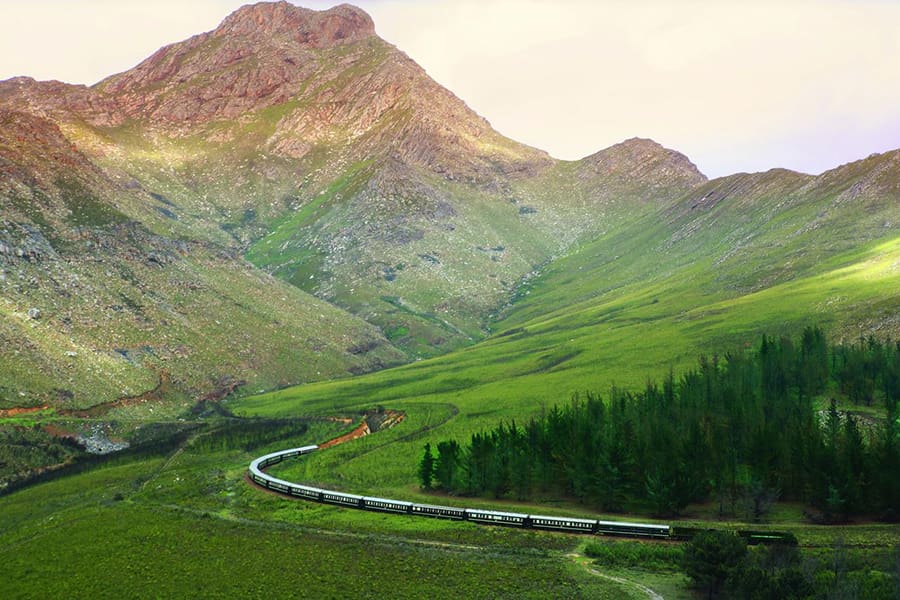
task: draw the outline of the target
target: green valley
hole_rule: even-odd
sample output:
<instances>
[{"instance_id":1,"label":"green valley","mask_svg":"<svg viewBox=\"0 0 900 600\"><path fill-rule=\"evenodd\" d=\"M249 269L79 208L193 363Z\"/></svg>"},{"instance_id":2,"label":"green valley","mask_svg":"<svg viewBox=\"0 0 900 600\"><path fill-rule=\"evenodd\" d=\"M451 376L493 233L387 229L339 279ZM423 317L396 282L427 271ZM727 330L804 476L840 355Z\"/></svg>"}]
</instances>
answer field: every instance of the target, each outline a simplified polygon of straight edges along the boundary
<instances>
[{"instance_id":1,"label":"green valley","mask_svg":"<svg viewBox=\"0 0 900 600\"><path fill-rule=\"evenodd\" d=\"M188 597L263 596L441 598L697 598L683 570L686 543L632 541L360 511L280 496L252 484L246 475L250 461L269 452L332 440L365 425L371 433L270 469L274 476L342 491L424 503L597 519L656 521L663 518L697 530L775 529L795 535L816 589L900 591L896 559L900 530L887 511L847 514L847 522L825 524L794 496L773 505L761 522L717 510L710 495L663 516L643 502L579 504L573 494L549 488L536 497L421 489L417 470L424 448L544 417L577 397L624 398L655 381L678 380L703 357L758 352L763 337L797 339L807 328L821 328L831 347L893 346L900 338L900 150L884 151L813 176L782 169L708 179L686 156L648 139L632 138L578 160L562 160L505 137L400 50L377 36L370 16L349 4L314 12L284 1L239 8L215 29L164 47L133 68L88 87L19 77L0 82L0 554L3 597ZM866 444L879 437L891 408L831 379L817 390L810 406L819 424L857 421ZM799 554L781 563L758 547L747 552L745 589L758 567L773 581L798 575ZM381 428L383 415L402 415Z\"/></svg>"}]
</instances>

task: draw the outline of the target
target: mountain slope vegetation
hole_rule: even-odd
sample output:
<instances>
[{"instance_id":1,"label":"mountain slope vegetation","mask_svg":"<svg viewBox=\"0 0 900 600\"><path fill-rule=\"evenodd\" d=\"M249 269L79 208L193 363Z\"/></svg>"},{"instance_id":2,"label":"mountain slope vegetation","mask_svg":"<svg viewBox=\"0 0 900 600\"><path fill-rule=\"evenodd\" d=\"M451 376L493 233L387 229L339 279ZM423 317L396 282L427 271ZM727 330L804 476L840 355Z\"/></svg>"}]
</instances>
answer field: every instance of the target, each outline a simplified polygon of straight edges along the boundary
<instances>
[{"instance_id":1,"label":"mountain slope vegetation","mask_svg":"<svg viewBox=\"0 0 900 600\"><path fill-rule=\"evenodd\" d=\"M308 308L281 307L280 314L311 314L324 304L290 290L298 288L339 309L353 327L361 327L348 313L375 325L350 345L339 327L322 320L315 336L296 335L309 327L293 324L284 336L257 337L267 327L234 305L209 323L229 323L234 331L191 334L168 325L172 319L139 315L137 296L176 281L131 268L134 290L123 290L115 268L90 273L91 282L112 296L131 295L133 302L108 302L120 309L117 322L140 321L144 335L129 333L116 343L106 339L100 299L72 293L68 309L84 314L92 327L69 345L37 339L36 328L7 326L12 370L35 373L35 378L8 377L4 386L7 405L55 403L50 380L45 353L29 347L55 345L57 353L74 352L104 379L114 369L130 372L128 383L100 392L97 384L61 386L85 405L152 388L161 362L176 349L183 376L174 377L175 389L195 397L214 388L223 377L257 381L264 388L370 370L401 360L444 353L485 337L489 321L536 269L596 235L669 202L706 180L684 156L646 140L630 140L579 162L565 163L503 137L400 51L376 36L369 15L346 5L319 13L280 2L246 6L227 18L217 29L165 47L134 68L89 87L19 78L0 83L0 105L6 112L3 229L10 251L3 255L6 286L28 270L46 274L47 263L22 260L29 247L16 232L24 228L44 238L53 253L60 236L101 236L104 241L79 247L84 264L99 265L92 253L105 245L116 256L135 253L118 230L176 249L183 262L202 249L249 278L233 284L273 298L295 297ZM11 314L37 309L46 328L65 331L65 313L40 288L8 305ZM208 298L193 302L183 315L194 324L213 316L216 301ZM185 277L221 279L208 259L192 266ZM323 361L310 359L323 345L348 350ZM200 341L206 335L226 352L206 357ZM237 360L237 353L277 356L269 373L266 360ZM242 257L264 272L292 285L289 289L253 269ZM41 209L37 194L51 203Z\"/></svg>"},{"instance_id":2,"label":"mountain slope vegetation","mask_svg":"<svg viewBox=\"0 0 900 600\"><path fill-rule=\"evenodd\" d=\"M396 408L423 401L457 407L460 416L441 428L447 438L465 439L471 432L493 427L502 419L522 422L575 393L608 391L612 385L628 390L642 389L648 377L661 380L669 370L691 366L700 354L724 353L738 347L756 347L762 335L798 335L805 326L822 326L833 339L853 340L871 335L894 340L899 336L900 242L897 225L898 152L891 152L837 168L816 177L783 171L738 175L712 181L677 200L580 246L577 250L550 264L520 289L517 299L494 324L493 336L460 352L351 380L310 385L243 400L235 408L245 414L274 415L381 404ZM415 465L422 441L400 443L333 468L346 477L359 477L378 462L405 456L408 465ZM409 470L397 480L413 481L414 473Z\"/></svg>"}]
</instances>

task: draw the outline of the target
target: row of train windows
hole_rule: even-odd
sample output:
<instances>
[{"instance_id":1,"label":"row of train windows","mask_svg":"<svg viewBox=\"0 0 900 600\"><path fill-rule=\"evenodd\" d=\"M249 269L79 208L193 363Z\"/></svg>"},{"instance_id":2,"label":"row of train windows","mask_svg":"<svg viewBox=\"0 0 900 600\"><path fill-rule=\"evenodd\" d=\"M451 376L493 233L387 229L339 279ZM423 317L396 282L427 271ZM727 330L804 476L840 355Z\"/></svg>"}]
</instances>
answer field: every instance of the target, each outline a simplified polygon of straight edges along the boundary
<instances>
[{"instance_id":1,"label":"row of train windows","mask_svg":"<svg viewBox=\"0 0 900 600\"><path fill-rule=\"evenodd\" d=\"M560 521L556 521L534 520L533 523L540 525L550 525L570 527L576 527L588 529L592 527L591 523L570 522Z\"/></svg>"}]
</instances>

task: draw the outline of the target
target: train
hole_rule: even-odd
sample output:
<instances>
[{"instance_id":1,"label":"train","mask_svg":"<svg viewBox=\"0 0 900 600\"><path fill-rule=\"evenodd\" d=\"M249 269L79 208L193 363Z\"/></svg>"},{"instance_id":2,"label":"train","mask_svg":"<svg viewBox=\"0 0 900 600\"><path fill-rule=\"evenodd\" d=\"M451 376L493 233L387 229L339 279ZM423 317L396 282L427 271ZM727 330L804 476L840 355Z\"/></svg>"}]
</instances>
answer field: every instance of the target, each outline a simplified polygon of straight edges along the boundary
<instances>
[{"instance_id":1,"label":"train","mask_svg":"<svg viewBox=\"0 0 900 600\"><path fill-rule=\"evenodd\" d=\"M607 521L569 517L533 515L522 513L415 503L406 501L353 494L318 488L283 480L265 473L263 469L287 459L311 453L319 448L316 444L272 453L255 459L250 465L249 476L253 482L267 489L286 495L329 504L372 511L473 522L477 523L544 530L605 535L665 539L673 537L673 530L669 525Z\"/></svg>"},{"instance_id":2,"label":"train","mask_svg":"<svg viewBox=\"0 0 900 600\"><path fill-rule=\"evenodd\" d=\"M249 468L249 478L255 483L269 490L293 497L351 508L379 512L463 521L484 524L552 531L623 537L664 540L685 541L703 529L659 524L612 521L567 517L536 515L522 513L415 503L406 501L353 494L318 488L283 480L266 474L263 469L287 459L311 453L319 449L316 444L267 454L252 461ZM793 536L779 532L755 531L738 531L738 535L742 537L750 544L774 544L790 540Z\"/></svg>"}]
</instances>

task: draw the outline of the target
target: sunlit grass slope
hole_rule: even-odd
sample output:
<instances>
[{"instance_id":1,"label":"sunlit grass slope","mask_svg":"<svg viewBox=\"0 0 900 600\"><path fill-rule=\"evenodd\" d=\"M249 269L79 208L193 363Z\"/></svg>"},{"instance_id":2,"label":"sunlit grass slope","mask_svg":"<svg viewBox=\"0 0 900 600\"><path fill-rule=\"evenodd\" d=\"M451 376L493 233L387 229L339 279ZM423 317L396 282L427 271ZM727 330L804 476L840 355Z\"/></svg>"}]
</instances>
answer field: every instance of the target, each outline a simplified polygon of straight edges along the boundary
<instances>
[{"instance_id":1,"label":"sunlit grass slope","mask_svg":"<svg viewBox=\"0 0 900 600\"><path fill-rule=\"evenodd\" d=\"M523 420L584 390L606 392L613 385L631 388L694 364L698 355L756 346L763 331L773 335L798 333L806 325L820 325L835 338L853 339L862 334L895 335L900 329L900 236L897 231L898 207L887 185L884 195L873 193L861 204L847 199L847 191L857 185L876 186L879 169L889 158L841 168L850 173L839 187L827 175L817 178L782 172L736 176L712 182L677 203L582 246L578 252L553 263L524 290L505 318L495 323L495 335L478 345L446 356L363 377L299 387L238 401L233 408L246 415L290 415L367 408L378 404L416 414L428 405L453 406L459 414L426 433L407 440L400 424L395 443L361 441L347 449L342 461L329 463L307 473L365 492L408 493L415 485L415 468L425 442L468 437L472 432L495 426L499 420Z\"/></svg>"}]
</instances>

